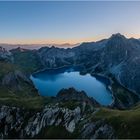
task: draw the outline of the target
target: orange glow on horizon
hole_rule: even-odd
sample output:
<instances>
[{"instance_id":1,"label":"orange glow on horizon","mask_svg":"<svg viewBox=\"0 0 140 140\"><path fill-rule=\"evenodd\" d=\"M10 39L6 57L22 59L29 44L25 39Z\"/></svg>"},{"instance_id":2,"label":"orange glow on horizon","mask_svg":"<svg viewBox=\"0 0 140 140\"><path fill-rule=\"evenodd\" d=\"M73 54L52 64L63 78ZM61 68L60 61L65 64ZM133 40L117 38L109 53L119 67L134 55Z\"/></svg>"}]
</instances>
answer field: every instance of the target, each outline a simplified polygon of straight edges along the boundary
<instances>
[{"instance_id":1,"label":"orange glow on horizon","mask_svg":"<svg viewBox=\"0 0 140 140\"><path fill-rule=\"evenodd\" d=\"M71 44L75 44L85 42L89 42L96 41L96 39L91 38L87 38L85 39L76 39L78 40L70 39L65 40L59 39L50 40L44 39L29 39L31 40L27 39L23 40L15 39L10 39L4 40L0 39L0 43L13 44L68 44L66 43Z\"/></svg>"},{"instance_id":2,"label":"orange glow on horizon","mask_svg":"<svg viewBox=\"0 0 140 140\"><path fill-rule=\"evenodd\" d=\"M60 39L49 40L45 39L22 39L24 40L18 39L0 39L0 43L3 44L1 43L6 44L69 44L71 45L84 42L91 42L98 41L102 39L108 38L112 35L108 36L103 35L101 36L102 35L95 37L90 37L78 39L64 39L66 40ZM132 38L131 37L139 39L137 38L140 38L140 35L138 34L123 34L128 38Z\"/></svg>"}]
</instances>

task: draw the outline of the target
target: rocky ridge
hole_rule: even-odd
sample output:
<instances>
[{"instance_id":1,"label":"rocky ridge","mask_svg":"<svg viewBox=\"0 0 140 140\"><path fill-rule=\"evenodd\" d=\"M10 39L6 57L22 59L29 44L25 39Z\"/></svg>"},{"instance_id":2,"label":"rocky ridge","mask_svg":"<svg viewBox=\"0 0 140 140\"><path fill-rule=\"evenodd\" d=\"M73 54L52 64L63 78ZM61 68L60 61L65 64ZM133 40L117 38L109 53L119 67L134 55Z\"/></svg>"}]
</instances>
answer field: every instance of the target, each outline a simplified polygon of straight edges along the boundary
<instances>
[{"instance_id":1,"label":"rocky ridge","mask_svg":"<svg viewBox=\"0 0 140 140\"><path fill-rule=\"evenodd\" d=\"M108 39L103 40L95 42L88 43L84 43L74 48L70 49L61 49L53 47L52 48L46 47L42 48L37 51L40 58L40 62L44 65L45 68L51 68L58 67L66 65L82 65L86 68L82 70L85 72L83 73L101 73L105 75L107 75L112 74L116 79L116 80L124 86L133 91L139 94L140 94L139 84L138 80L140 76L139 67L140 59L140 41L136 39L132 39L132 38L128 39L124 36L118 33L119 34L114 34Z\"/></svg>"},{"instance_id":2,"label":"rocky ridge","mask_svg":"<svg viewBox=\"0 0 140 140\"><path fill-rule=\"evenodd\" d=\"M75 109L71 110L67 108L63 108L59 107L56 105L52 106L46 106L42 111L35 113L19 108L14 107L2 106L0 110L0 123L1 127L0 132L0 137L3 138L34 138L38 136L43 129L47 129L50 126L63 126L66 130L71 135L77 130L79 123L81 123L83 128L78 130L78 134L77 138L102 138L100 137L107 138L115 138L115 136L113 128L105 123L104 121L100 121L93 123L87 122L83 116L82 116L80 107L76 107Z\"/></svg>"},{"instance_id":3,"label":"rocky ridge","mask_svg":"<svg viewBox=\"0 0 140 140\"><path fill-rule=\"evenodd\" d=\"M131 38L129 39L122 35L118 33L117 34L113 34L110 38L95 42L83 43L76 47L64 49L65 48L47 47L43 47L38 50L34 50L32 51L19 48L10 51L13 55L14 59L14 63L26 69L27 72L30 68L32 73L40 69L47 68L56 68L64 66L77 65L81 65L85 68L80 72L83 73L99 73L103 74L107 76L111 74L117 81L125 87L133 92L137 93L139 96L140 92L139 82L140 73L139 71L140 67L139 62L140 64L140 41L137 39ZM27 68L27 61L31 61L29 62L33 65L29 65Z\"/></svg>"},{"instance_id":4,"label":"rocky ridge","mask_svg":"<svg viewBox=\"0 0 140 140\"><path fill-rule=\"evenodd\" d=\"M51 48L46 47L41 49L28 52L28 50L20 49L15 53L8 53L5 49L1 48L0 52L0 57L2 62L8 62L22 66L22 64L26 64L28 59L22 61L18 61L27 56L32 60L33 58L32 65L37 60L46 68L56 68L61 66L70 65L79 65L79 64L84 66L83 73L100 73L109 76L111 75L114 78L121 84L127 88L139 94L140 91L139 86L139 79L140 75L139 70L139 63L140 41L135 39L128 39L123 36L119 34L116 34L107 39L96 42L88 43L84 43L77 47L70 49L61 49L53 47ZM78 131L77 138L117 138L116 133L113 126L104 119L99 119L95 121L91 120L96 117L96 113L100 110L97 102L87 97L84 92L79 93L75 93L74 89L68 90L63 90L57 95L57 99L53 99L50 105L46 105L43 110L36 111L32 110L26 110L22 108L5 106L1 105L0 118L0 138L35 138L38 136L43 138L43 135L39 134L50 126L63 126L66 131L71 135ZM15 71L6 73L6 75L2 75L2 79L0 84L13 90L19 91L24 88L25 83L30 83L29 79L20 71ZM39 68L36 64L31 71L35 70ZM122 120L126 118L126 116L124 117L125 112L121 114ZM112 116L115 117L115 121L118 121L120 116ZM126 126L124 121L121 126L127 127ZM22 55L27 54L23 57L19 57ZM72 95L68 95L69 91ZM121 94L120 97L124 99ZM118 113L118 109L117 111L114 113ZM107 120L111 118L111 115ZM129 99L132 97L130 95ZM72 99L72 103L70 102ZM68 106L71 104L72 106ZM113 120L109 121L112 122Z\"/></svg>"},{"instance_id":5,"label":"rocky ridge","mask_svg":"<svg viewBox=\"0 0 140 140\"><path fill-rule=\"evenodd\" d=\"M20 90L23 88L20 86L20 82L22 81L26 83L31 84L31 82L27 77L27 76L20 71L16 70L16 71L8 73L8 74L3 77L2 82L2 86L5 86L10 88L14 90Z\"/></svg>"},{"instance_id":6,"label":"rocky ridge","mask_svg":"<svg viewBox=\"0 0 140 140\"><path fill-rule=\"evenodd\" d=\"M12 62L13 61L13 57L11 52L6 50L6 49L0 46L0 61L11 61Z\"/></svg>"}]
</instances>

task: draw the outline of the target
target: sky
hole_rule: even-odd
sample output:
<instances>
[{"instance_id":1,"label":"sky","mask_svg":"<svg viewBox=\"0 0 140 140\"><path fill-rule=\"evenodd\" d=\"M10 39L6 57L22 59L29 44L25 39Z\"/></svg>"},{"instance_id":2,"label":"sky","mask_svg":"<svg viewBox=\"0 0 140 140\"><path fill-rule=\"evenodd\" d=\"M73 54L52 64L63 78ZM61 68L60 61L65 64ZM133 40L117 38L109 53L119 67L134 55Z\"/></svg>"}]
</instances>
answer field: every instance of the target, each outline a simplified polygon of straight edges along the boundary
<instances>
[{"instance_id":1,"label":"sky","mask_svg":"<svg viewBox=\"0 0 140 140\"><path fill-rule=\"evenodd\" d=\"M122 2L120 1L116 2L110 1L107 2L103 1L97 1L99 2L93 1L14 1L16 2L10 1L0 1L0 43L23 44L35 44L56 43L60 44L67 43L73 44L82 42L86 42L99 40L104 38L108 38L111 34L116 33L120 33L126 35L127 37L131 37L140 38L140 1L134 2L126 1Z\"/></svg>"}]
</instances>

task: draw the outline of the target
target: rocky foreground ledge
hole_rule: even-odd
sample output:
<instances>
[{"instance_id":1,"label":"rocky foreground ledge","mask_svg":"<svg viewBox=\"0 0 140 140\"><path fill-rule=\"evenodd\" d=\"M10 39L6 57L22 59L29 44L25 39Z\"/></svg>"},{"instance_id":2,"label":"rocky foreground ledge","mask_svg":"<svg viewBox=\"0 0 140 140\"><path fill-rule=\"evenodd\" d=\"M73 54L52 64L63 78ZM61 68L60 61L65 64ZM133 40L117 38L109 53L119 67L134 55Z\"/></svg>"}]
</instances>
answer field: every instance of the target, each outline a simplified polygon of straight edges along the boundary
<instances>
[{"instance_id":1,"label":"rocky foreground ledge","mask_svg":"<svg viewBox=\"0 0 140 140\"><path fill-rule=\"evenodd\" d=\"M65 89L61 90L51 104L47 104L41 111L29 110L24 109L22 108L5 106L1 106L0 111L0 138L116 138L113 128L109 125L103 119L96 121L92 122L92 118L98 111L99 104L95 101L87 96L84 92L78 92L76 91L72 88L64 90Z\"/></svg>"},{"instance_id":2,"label":"rocky foreground ledge","mask_svg":"<svg viewBox=\"0 0 140 140\"><path fill-rule=\"evenodd\" d=\"M0 127L1 125L0 133L0 137L3 138L45 138L53 137L53 134L58 133L55 131L55 127L59 127L64 129L64 133L62 131L64 137L62 138L65 138L65 133L68 133L70 138L71 137L76 136L78 138L115 138L114 131L112 127L107 124L106 124L104 120L97 121L93 123L90 119L91 118L86 118L86 116L81 114L81 110L80 107L76 107L73 111L67 108L58 107L58 105L54 105L56 106L47 106L40 112L36 112L38 113L28 111L14 107L2 106L0 110ZM46 136L47 131L49 131L50 127L54 127L54 132L53 130L52 135L49 135L49 137ZM55 138L59 138L59 134L58 136ZM94 114L97 110L93 112Z\"/></svg>"}]
</instances>

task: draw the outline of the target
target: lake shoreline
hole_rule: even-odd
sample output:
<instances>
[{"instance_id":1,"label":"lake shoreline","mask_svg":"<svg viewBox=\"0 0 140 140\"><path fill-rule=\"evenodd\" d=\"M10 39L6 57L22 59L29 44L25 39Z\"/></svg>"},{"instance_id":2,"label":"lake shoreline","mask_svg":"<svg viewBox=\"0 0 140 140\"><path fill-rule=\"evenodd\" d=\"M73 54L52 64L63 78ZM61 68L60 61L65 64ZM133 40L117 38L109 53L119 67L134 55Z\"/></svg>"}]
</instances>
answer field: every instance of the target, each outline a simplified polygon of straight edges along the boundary
<instances>
[{"instance_id":1,"label":"lake shoreline","mask_svg":"<svg viewBox=\"0 0 140 140\"><path fill-rule=\"evenodd\" d=\"M45 85L44 88L48 86L50 88L50 87L54 88L59 88L53 82L51 86L50 83L47 86L46 82L47 79L51 78L58 78L54 76L58 74L64 75L62 74L67 74L64 76L68 76L66 83L71 83L70 86L66 85L65 85L65 81L63 81L64 83L64 85L60 85L62 86L61 89L71 87L76 88L76 90L83 91L81 90L85 91L89 97L92 97L103 106L111 106L114 101L114 98L111 90L110 87L109 88L111 82L110 81L107 77L104 77L100 75L92 75L89 73L82 75L80 72L83 67L79 66L65 66L57 68L49 69L42 70L38 72L32 74L30 78L34 84L36 86L33 79L38 79L39 76L43 75L43 77L42 77L45 81ZM35 88L39 91L40 95L43 96L45 95L46 97L46 91L45 94L40 93L42 92L41 91L45 92L41 88L40 92L38 87ZM105 103L108 100L112 100L111 103L106 104L99 102L104 100L105 100L106 100ZM80 78L79 82L77 81L73 86L73 81L75 78ZM83 82L88 85L86 85L86 86L79 83ZM70 75L68 74L76 73L77 71L77 74L75 75ZM58 92L54 95L47 95L48 96L54 96L60 91L56 91ZM98 89L99 85L101 86L101 89ZM42 81L41 86L43 86L44 82L43 83ZM47 75L48 76L45 80L46 75L48 73ZM103 98L102 97L102 96L107 96ZM49 72L51 71L51 73L49 73L47 72ZM87 79L88 81L84 81ZM54 92L51 92L48 94L52 93ZM97 94L99 91L99 95ZM41 81L40 79L39 83ZM90 79L92 81L89 81ZM109 94L111 95L106 95ZM75 79L77 80L79 79ZM96 81L97 79L97 83ZM52 86L53 84L53 87ZM81 88L82 86L82 89ZM101 91L102 90L104 91Z\"/></svg>"}]
</instances>

